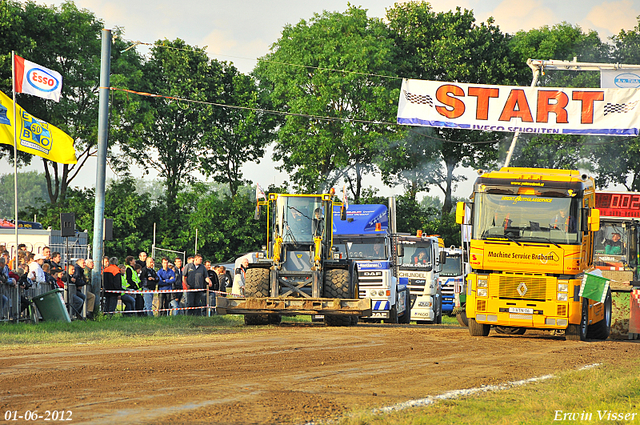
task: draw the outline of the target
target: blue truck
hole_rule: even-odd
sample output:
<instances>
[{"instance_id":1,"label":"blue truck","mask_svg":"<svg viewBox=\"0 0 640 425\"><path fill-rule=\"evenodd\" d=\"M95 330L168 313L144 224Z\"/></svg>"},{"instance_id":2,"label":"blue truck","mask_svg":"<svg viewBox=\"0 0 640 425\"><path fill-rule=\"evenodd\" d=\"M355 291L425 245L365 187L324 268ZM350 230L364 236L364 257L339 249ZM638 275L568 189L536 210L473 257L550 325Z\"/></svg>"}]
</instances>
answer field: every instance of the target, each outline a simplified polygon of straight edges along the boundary
<instances>
[{"instance_id":1,"label":"blue truck","mask_svg":"<svg viewBox=\"0 0 640 425\"><path fill-rule=\"evenodd\" d=\"M357 263L359 295L360 299L371 298L372 311L371 316L361 318L361 320L392 323L407 323L411 320L410 311L410 296L408 287L399 283L396 268L393 228L395 216L393 206L391 213L391 221L388 207L380 204L349 205L346 211L346 219L341 219L341 207L334 207L334 259L350 259ZM396 204L391 201L391 205Z\"/></svg>"}]
</instances>

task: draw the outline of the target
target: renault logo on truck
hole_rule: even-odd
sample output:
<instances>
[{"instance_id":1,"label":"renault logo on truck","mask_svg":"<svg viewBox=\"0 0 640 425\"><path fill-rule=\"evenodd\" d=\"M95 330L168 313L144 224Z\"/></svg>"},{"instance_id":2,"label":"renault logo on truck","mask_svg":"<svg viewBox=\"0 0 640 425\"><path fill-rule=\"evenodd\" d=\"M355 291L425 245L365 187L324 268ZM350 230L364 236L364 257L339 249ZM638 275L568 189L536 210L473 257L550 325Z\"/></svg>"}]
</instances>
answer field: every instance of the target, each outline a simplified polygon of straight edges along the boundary
<instances>
[{"instance_id":1,"label":"renault logo on truck","mask_svg":"<svg viewBox=\"0 0 640 425\"><path fill-rule=\"evenodd\" d=\"M517 291L520 295L521 296L525 296L525 293L526 295L528 289L525 283L526 282L522 282L518 285L517 290Z\"/></svg>"}]
</instances>

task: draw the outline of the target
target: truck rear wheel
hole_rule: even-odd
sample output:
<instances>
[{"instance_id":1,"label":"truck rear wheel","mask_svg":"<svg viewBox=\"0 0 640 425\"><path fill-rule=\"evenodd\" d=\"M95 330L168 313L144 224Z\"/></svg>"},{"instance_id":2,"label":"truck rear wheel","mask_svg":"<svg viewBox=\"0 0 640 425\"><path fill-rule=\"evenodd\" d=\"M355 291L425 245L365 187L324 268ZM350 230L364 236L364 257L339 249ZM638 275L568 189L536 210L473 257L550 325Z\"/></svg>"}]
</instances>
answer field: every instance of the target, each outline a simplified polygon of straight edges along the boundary
<instances>
[{"instance_id":1,"label":"truck rear wheel","mask_svg":"<svg viewBox=\"0 0 640 425\"><path fill-rule=\"evenodd\" d=\"M526 330L526 328L518 327L496 326L495 329L496 333L502 334L513 335L521 335L525 334Z\"/></svg>"},{"instance_id":2,"label":"truck rear wheel","mask_svg":"<svg viewBox=\"0 0 640 425\"><path fill-rule=\"evenodd\" d=\"M576 325L572 324L568 325L566 330L565 335L566 340L583 341L587 339L588 323L588 299L584 298L582 300L581 320L580 323Z\"/></svg>"},{"instance_id":3,"label":"truck rear wheel","mask_svg":"<svg viewBox=\"0 0 640 425\"><path fill-rule=\"evenodd\" d=\"M264 298L269 297L270 284L269 279L269 269L261 268L249 268L245 274L245 288L244 292L246 298ZM244 319L245 325L265 325L272 323L268 314L245 314Z\"/></svg>"},{"instance_id":4,"label":"truck rear wheel","mask_svg":"<svg viewBox=\"0 0 640 425\"><path fill-rule=\"evenodd\" d=\"M589 326L587 332L587 338L597 339L600 340L604 340L608 338L610 334L611 330L612 304L611 292L609 288L606 296L604 304L604 318L600 321L594 324Z\"/></svg>"},{"instance_id":5,"label":"truck rear wheel","mask_svg":"<svg viewBox=\"0 0 640 425\"><path fill-rule=\"evenodd\" d=\"M466 313L466 304L463 304L460 309L460 310L456 315L457 320L459 324L463 327L468 327L468 321Z\"/></svg>"},{"instance_id":6,"label":"truck rear wheel","mask_svg":"<svg viewBox=\"0 0 640 425\"><path fill-rule=\"evenodd\" d=\"M471 336L488 336L490 331L490 325L484 324L480 324L474 319L468 319L468 321L469 327L468 325L469 331Z\"/></svg>"},{"instance_id":7,"label":"truck rear wheel","mask_svg":"<svg viewBox=\"0 0 640 425\"><path fill-rule=\"evenodd\" d=\"M323 294L324 298L328 298L347 299L351 296L350 291L350 278L348 270L340 269L325 270ZM348 315L330 315L324 314L324 323L328 326L350 326L352 323L352 318Z\"/></svg>"}]
</instances>

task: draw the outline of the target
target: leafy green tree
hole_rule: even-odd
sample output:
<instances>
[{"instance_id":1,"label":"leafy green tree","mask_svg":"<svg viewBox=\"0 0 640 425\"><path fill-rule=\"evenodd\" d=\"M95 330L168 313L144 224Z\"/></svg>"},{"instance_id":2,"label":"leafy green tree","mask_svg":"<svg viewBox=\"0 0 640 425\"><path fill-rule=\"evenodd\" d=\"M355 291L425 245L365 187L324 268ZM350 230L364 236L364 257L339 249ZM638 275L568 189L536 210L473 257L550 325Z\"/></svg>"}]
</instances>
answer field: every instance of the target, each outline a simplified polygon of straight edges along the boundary
<instances>
[{"instance_id":1,"label":"leafy green tree","mask_svg":"<svg viewBox=\"0 0 640 425\"><path fill-rule=\"evenodd\" d=\"M604 63L609 62L610 46L606 43L602 42L595 31L582 32L581 27L564 22L551 27L547 26L527 31L519 31L511 38L510 43L512 49L523 64L529 58L547 60L562 60L571 61L575 59L582 62L595 62ZM571 169L577 168L594 169L593 163L600 162L592 156L596 151L588 145L593 141L594 137L553 135L545 134L541 135L521 135L519 139L510 165L514 166ZM599 87L599 71L572 71L560 70L552 71L546 70L539 80L539 86L564 87ZM532 73L522 69L520 79L524 82L526 78L532 79Z\"/></svg>"},{"instance_id":2,"label":"leafy green tree","mask_svg":"<svg viewBox=\"0 0 640 425\"><path fill-rule=\"evenodd\" d=\"M27 95L18 95L18 103L28 112L62 129L74 139L78 163L72 165L55 163L42 159L50 202L56 202L65 199L68 187L91 156L95 154L97 139L98 92L100 68L102 22L91 12L85 9L80 10L71 2L65 2L60 7L39 5L30 1L25 3L8 0L0 3L0 14L3 18L0 27L0 88L8 94L11 90L11 50L31 61L60 72L63 77L62 97L59 103ZM133 49L123 52L128 44L123 38L119 28L114 33L115 39L112 48L112 74L124 80L130 73L130 65L134 67L139 63L140 57ZM0 144L0 156L12 155L12 147ZM26 158L25 162L30 162L31 158Z\"/></svg>"},{"instance_id":3,"label":"leafy green tree","mask_svg":"<svg viewBox=\"0 0 640 425\"><path fill-rule=\"evenodd\" d=\"M392 132L391 127L371 122L387 122L395 120L399 81L382 75L394 76L393 62L394 48L385 25L380 19L368 18L365 10L350 5L344 13L325 12L314 15L310 21L301 20L296 26L287 25L267 56L263 57L254 71L263 91L267 93L274 108L292 114L285 117L277 133L273 159L283 161L282 169L289 172L298 189L313 192L327 189L341 179L350 180L350 190L356 203L361 196L363 175L375 171L372 161L384 140L380 137Z\"/></svg>"},{"instance_id":4,"label":"leafy green tree","mask_svg":"<svg viewBox=\"0 0 640 425\"><path fill-rule=\"evenodd\" d=\"M18 207L23 210L27 207L33 207L37 208L43 204L48 197L47 194L46 181L43 174L35 171L29 172L18 172ZM0 176L0 207L0 218L13 218L15 213L14 200L14 174L5 174ZM19 217L20 220L25 219L25 217Z\"/></svg>"},{"instance_id":5,"label":"leafy green tree","mask_svg":"<svg viewBox=\"0 0 640 425\"><path fill-rule=\"evenodd\" d=\"M128 120L132 123L128 126L131 130L129 141L121 146L128 160L138 164L146 171L151 169L156 170L165 183L167 208L170 212L175 211L175 201L179 191L194 180L193 173L200 168L201 160L206 154L201 138L205 131L216 131L204 122L201 106L171 98L156 98L144 97L137 100L136 109L129 111ZM158 42L151 50L150 57L143 67L144 83L141 89L146 92L177 98L206 102L209 90L215 92L219 89L211 84L211 80L219 79L221 71L219 66L210 66L208 57L203 49L187 45L183 40Z\"/></svg>"},{"instance_id":6,"label":"leafy green tree","mask_svg":"<svg viewBox=\"0 0 640 425\"><path fill-rule=\"evenodd\" d=\"M640 154L640 137L591 137L585 145L587 161L591 165L590 169L596 173L596 183L598 187L606 187L611 184L617 184L624 185L629 191L640 191L640 162L638 158ZM611 38L613 45L610 62L624 64L632 64L636 65L640 63L640 17L638 23L632 30L622 30Z\"/></svg>"},{"instance_id":7,"label":"leafy green tree","mask_svg":"<svg viewBox=\"0 0 640 425\"><path fill-rule=\"evenodd\" d=\"M509 48L508 38L494 23L493 18L477 25L472 11L458 9L454 11L435 13L427 2L396 3L387 13L387 21L398 50L397 61L400 75L407 78L491 84L513 84L517 82L514 77L517 66L514 62L514 56ZM457 167L483 167L495 163L498 157L498 143L504 135L485 132L435 128L422 131L404 130L408 133L394 152L385 152L381 158L388 164L382 169L385 182L403 178L416 188L408 193L413 195L426 186L434 185L442 190L444 197L442 212L447 213L452 209L452 194L455 183L464 177L454 173ZM407 171L414 173L407 180Z\"/></svg>"},{"instance_id":8,"label":"leafy green tree","mask_svg":"<svg viewBox=\"0 0 640 425\"><path fill-rule=\"evenodd\" d=\"M227 185L232 197L236 194L240 186L245 182L242 177L241 167L248 162L259 162L264 155L265 147L274 139L273 130L278 121L273 115L265 114L260 110L266 107L258 95L257 84L252 77L241 73L233 66L222 62L222 89L210 97L214 102L229 105L229 107L211 106L207 112L211 119L209 125L218 131L204 131L202 139L203 144L210 147L212 154L205 158L201 158L201 170L207 175L212 176L215 181Z\"/></svg>"}]
</instances>

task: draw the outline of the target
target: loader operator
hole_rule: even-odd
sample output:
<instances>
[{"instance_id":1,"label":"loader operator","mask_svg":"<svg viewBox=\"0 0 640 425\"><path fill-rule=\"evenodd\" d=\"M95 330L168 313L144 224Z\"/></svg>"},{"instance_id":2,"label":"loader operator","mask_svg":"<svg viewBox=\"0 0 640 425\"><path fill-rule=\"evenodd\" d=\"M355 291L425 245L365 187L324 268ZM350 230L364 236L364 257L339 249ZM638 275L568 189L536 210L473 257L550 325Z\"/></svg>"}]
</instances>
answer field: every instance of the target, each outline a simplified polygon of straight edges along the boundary
<instances>
[{"instance_id":1,"label":"loader operator","mask_svg":"<svg viewBox=\"0 0 640 425\"><path fill-rule=\"evenodd\" d=\"M324 232L324 219L321 208L316 208L314 212L314 217L312 221L312 233L314 237L322 237Z\"/></svg>"}]
</instances>

